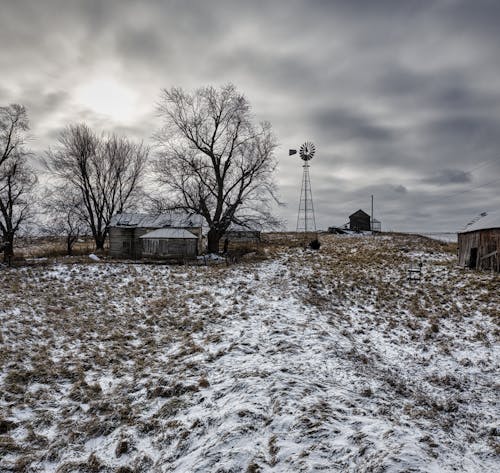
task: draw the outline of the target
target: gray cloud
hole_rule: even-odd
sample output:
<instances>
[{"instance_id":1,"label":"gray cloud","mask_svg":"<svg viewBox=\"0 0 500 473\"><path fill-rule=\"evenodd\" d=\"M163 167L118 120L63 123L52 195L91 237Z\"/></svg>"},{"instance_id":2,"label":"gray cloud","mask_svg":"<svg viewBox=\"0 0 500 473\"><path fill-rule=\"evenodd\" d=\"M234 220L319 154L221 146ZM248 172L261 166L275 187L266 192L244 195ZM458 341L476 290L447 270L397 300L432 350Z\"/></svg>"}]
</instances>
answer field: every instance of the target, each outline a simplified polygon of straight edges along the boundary
<instances>
[{"instance_id":1,"label":"gray cloud","mask_svg":"<svg viewBox=\"0 0 500 473\"><path fill-rule=\"evenodd\" d=\"M401 185L397 185L393 187L394 192L402 194L406 194L408 193L408 189L405 186Z\"/></svg>"},{"instance_id":2,"label":"gray cloud","mask_svg":"<svg viewBox=\"0 0 500 473\"><path fill-rule=\"evenodd\" d=\"M352 110L342 109L327 109L323 110L318 110L315 114L313 118L316 129L335 140L365 140L375 142L380 141L385 142L397 140L397 135L393 130L378 123L369 117L360 113L357 113Z\"/></svg>"},{"instance_id":3,"label":"gray cloud","mask_svg":"<svg viewBox=\"0 0 500 473\"><path fill-rule=\"evenodd\" d=\"M317 144L317 157L312 161L311 174L319 227L340 223L359 206L367 211L371 193L376 197L376 216L392 229L449 230L460 227L478 212L499 205L489 197L496 184L489 184L500 171L500 90L498 86L500 37L498 30L500 3L486 0L373 1L323 0L276 2L149 0L140 3L129 0L48 0L44 2L20 0L3 3L0 24L1 105L19 101L29 108L35 150L41 152L55 142L61 129L71 122L86 121L99 131L115 131L148 142L160 124L154 110L162 87L181 86L190 89L210 83L216 85L231 81L248 96L257 119L271 120L280 144L278 181L283 199L290 205L282 212L293 229L299 196L301 163L287 156L287 149L310 139ZM103 102L115 86L133 111L122 115L99 104L100 95L89 101L80 92L91 83L94 91L101 80L109 84L102 94Z\"/></svg>"},{"instance_id":4,"label":"gray cloud","mask_svg":"<svg viewBox=\"0 0 500 473\"><path fill-rule=\"evenodd\" d=\"M472 181L470 173L455 169L446 169L441 171L437 174L423 179L424 182L441 185L463 183L468 183Z\"/></svg>"}]
</instances>

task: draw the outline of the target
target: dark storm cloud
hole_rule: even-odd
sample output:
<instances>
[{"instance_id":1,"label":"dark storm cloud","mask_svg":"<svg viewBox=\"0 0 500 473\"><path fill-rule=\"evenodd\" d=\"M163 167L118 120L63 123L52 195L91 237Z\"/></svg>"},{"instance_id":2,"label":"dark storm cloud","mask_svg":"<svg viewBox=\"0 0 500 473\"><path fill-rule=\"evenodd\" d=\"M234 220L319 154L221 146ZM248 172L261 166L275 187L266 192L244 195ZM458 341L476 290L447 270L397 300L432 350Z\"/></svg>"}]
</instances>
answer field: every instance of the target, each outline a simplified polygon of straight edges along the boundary
<instances>
[{"instance_id":1,"label":"dark storm cloud","mask_svg":"<svg viewBox=\"0 0 500 473\"><path fill-rule=\"evenodd\" d=\"M378 93L385 98L406 107L416 107L439 111L441 113L454 113L479 109L486 107L491 104L491 100L498 100L497 96L472 88L467 78L454 69L430 73L420 73L414 70L397 65L390 65L375 80L374 93Z\"/></svg>"},{"instance_id":2,"label":"dark storm cloud","mask_svg":"<svg viewBox=\"0 0 500 473\"><path fill-rule=\"evenodd\" d=\"M0 83L0 105L22 101L28 108L35 138L33 146L41 151L53 143L62 128L73 121L86 121L98 131L114 131L151 143L151 137L160 124L154 110L162 87L179 86L189 89L232 82L249 98L257 118L271 121L281 146L277 151L282 199L289 203L284 213L293 228L299 192L301 163L287 156L287 150L311 139L318 147L311 169L318 224L323 227L341 221L358 207L368 210L370 195L375 194L377 215L387 229L413 229L457 228L488 201L495 176L500 175L500 121L499 2L484 0L378 0L292 0L288 2L242 1L147 0L141 3L129 0L49 0L42 2L18 0L3 2L0 18ZM89 97L101 82L107 85L100 96ZM116 100L108 100L116 87Z\"/></svg>"},{"instance_id":3,"label":"dark storm cloud","mask_svg":"<svg viewBox=\"0 0 500 473\"><path fill-rule=\"evenodd\" d=\"M450 184L464 183L468 183L472 181L470 173L466 172L456 169L446 169L441 171L437 174L422 180L427 183L443 185Z\"/></svg>"},{"instance_id":4,"label":"dark storm cloud","mask_svg":"<svg viewBox=\"0 0 500 473\"><path fill-rule=\"evenodd\" d=\"M316 129L325 135L329 136L333 139L350 140L385 141L392 141L397 139L397 135L394 130L377 123L374 119L360 113L356 113L354 110L340 109L331 109L318 110L313 117Z\"/></svg>"},{"instance_id":5,"label":"dark storm cloud","mask_svg":"<svg viewBox=\"0 0 500 473\"><path fill-rule=\"evenodd\" d=\"M125 58L143 63L143 65L147 65L151 58L161 61L165 60L172 49L159 32L152 30L133 28L129 27L118 32L115 37L117 53Z\"/></svg>"},{"instance_id":6,"label":"dark storm cloud","mask_svg":"<svg viewBox=\"0 0 500 473\"><path fill-rule=\"evenodd\" d=\"M397 185L393 187L394 192L401 194L405 194L408 193L408 189L405 186L401 185Z\"/></svg>"}]
</instances>

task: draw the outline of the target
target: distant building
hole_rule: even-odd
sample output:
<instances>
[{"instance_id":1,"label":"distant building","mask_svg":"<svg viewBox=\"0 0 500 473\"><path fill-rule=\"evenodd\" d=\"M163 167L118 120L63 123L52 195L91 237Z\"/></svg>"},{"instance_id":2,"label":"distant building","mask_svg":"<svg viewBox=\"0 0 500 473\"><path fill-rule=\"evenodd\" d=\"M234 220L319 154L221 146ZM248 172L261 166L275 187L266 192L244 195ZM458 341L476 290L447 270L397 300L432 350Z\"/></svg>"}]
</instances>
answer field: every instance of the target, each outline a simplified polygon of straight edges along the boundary
<instances>
[{"instance_id":1,"label":"distant building","mask_svg":"<svg viewBox=\"0 0 500 473\"><path fill-rule=\"evenodd\" d=\"M367 213L360 209L349 216L349 229L355 231L370 231L371 229L370 221L370 217Z\"/></svg>"},{"instance_id":2,"label":"distant building","mask_svg":"<svg viewBox=\"0 0 500 473\"><path fill-rule=\"evenodd\" d=\"M462 232L458 233L458 255L459 265L473 269L491 270L500 272L500 212L488 214L465 228Z\"/></svg>"},{"instance_id":3,"label":"distant building","mask_svg":"<svg viewBox=\"0 0 500 473\"><path fill-rule=\"evenodd\" d=\"M238 225L231 225L227 231L224 234L220 241L220 250L224 251L224 252L243 248L250 249L258 246L261 239L261 231L256 229L251 229Z\"/></svg>"},{"instance_id":4,"label":"distant building","mask_svg":"<svg viewBox=\"0 0 500 473\"><path fill-rule=\"evenodd\" d=\"M110 223L109 234L109 240L110 244L109 253L111 257L137 259L144 258L163 258L194 257L201 251L202 239L202 230L201 219L196 216L191 216L178 212L171 212L163 214L154 215L135 213L124 213L113 216Z\"/></svg>"},{"instance_id":5,"label":"distant building","mask_svg":"<svg viewBox=\"0 0 500 473\"><path fill-rule=\"evenodd\" d=\"M372 222L372 231L375 232L381 232L381 223L379 220L375 219L373 219Z\"/></svg>"}]
</instances>

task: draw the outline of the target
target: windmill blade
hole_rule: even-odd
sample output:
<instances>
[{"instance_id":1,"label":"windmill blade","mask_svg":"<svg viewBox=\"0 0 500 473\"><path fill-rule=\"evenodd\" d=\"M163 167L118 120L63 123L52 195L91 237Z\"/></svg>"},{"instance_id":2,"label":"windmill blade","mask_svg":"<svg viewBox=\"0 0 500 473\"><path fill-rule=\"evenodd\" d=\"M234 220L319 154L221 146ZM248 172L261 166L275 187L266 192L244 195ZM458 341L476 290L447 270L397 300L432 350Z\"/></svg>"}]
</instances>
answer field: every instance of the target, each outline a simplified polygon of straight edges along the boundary
<instances>
[{"instance_id":1,"label":"windmill blade","mask_svg":"<svg viewBox=\"0 0 500 473\"><path fill-rule=\"evenodd\" d=\"M295 149L289 149L289 156L295 155L297 152L297 150Z\"/></svg>"}]
</instances>

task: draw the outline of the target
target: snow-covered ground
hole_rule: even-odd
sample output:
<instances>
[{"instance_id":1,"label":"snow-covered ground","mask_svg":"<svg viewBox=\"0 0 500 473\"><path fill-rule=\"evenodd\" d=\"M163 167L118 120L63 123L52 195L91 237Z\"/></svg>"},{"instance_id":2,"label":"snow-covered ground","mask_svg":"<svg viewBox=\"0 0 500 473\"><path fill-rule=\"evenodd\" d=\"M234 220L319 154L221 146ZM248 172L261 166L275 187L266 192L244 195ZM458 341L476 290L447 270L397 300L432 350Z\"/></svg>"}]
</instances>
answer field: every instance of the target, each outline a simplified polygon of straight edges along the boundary
<instances>
[{"instance_id":1,"label":"snow-covered ground","mask_svg":"<svg viewBox=\"0 0 500 473\"><path fill-rule=\"evenodd\" d=\"M0 270L0 471L67 472L433 472L499 472L498 383L500 296L500 276L457 269L455 256L439 243L416 237L392 236L349 238L325 234L319 253L277 245L271 248L266 259L229 266L155 266L98 262L79 264L42 262L36 266ZM407 281L408 265L423 262L421 282Z\"/></svg>"}]
</instances>

